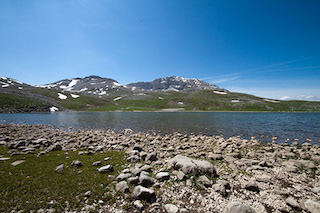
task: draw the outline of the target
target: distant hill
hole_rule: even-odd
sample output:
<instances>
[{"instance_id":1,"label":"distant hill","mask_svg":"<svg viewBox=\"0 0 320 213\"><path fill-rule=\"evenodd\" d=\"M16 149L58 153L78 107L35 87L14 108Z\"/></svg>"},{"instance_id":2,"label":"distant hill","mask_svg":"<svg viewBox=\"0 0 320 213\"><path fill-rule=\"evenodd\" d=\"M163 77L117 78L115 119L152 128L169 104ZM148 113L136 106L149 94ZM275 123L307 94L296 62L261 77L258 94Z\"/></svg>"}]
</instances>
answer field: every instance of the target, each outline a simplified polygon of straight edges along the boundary
<instances>
[{"instance_id":1,"label":"distant hill","mask_svg":"<svg viewBox=\"0 0 320 213\"><path fill-rule=\"evenodd\" d=\"M320 102L298 101L282 101L262 98L246 94L229 92L229 91L207 82L196 79L188 79L175 76L157 79L151 82L139 82L126 85L122 85L115 80L96 76L90 76L83 78L75 78L62 80L54 83L40 86L33 86L10 78L0 77L0 113L29 112L72 111L306 111L311 112L320 111Z\"/></svg>"}]
</instances>

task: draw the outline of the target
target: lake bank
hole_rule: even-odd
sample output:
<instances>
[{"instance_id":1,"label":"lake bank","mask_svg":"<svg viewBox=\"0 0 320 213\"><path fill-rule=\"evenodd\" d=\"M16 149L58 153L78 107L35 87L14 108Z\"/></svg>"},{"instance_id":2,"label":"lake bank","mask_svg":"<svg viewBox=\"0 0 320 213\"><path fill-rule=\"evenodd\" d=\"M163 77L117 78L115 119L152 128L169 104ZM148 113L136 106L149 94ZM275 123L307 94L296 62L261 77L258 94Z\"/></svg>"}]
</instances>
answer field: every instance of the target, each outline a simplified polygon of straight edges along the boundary
<instances>
[{"instance_id":1,"label":"lake bank","mask_svg":"<svg viewBox=\"0 0 320 213\"><path fill-rule=\"evenodd\" d=\"M126 161L110 162L114 168L115 173L109 174L101 174L109 186L101 185L105 192L101 194L94 192L100 188L93 188L91 192L93 199L87 199L82 192L78 195L82 210L86 212L93 208L101 210L114 212L119 211L138 212L144 209L147 212L169 211L171 209L177 209L181 212L226 212L241 206L249 211L262 212L314 212L320 204L320 183L319 176L320 150L318 145L313 146L309 143L278 144L274 143L265 144L254 138L246 139L236 136L226 138L221 136L191 135L176 133L165 135L150 134L141 132L136 133L128 129L120 133L108 130L94 130L68 131L40 125L35 126L10 124L12 125L0 125L0 143L10 149L5 153L1 153L1 158L11 158L3 161L0 165L8 161L9 165L18 160L25 160L20 165L8 167L14 170L20 166L27 165L29 158L33 156L45 163L47 156L58 152L60 157L59 164L51 165L50 170L54 171L60 163L64 164L65 172L52 174L52 178L61 177L73 171L75 175L84 175L83 181L91 176L99 173L92 164L84 159L95 156L94 160L100 159L101 166L110 163L103 159L111 151L127 153L125 157ZM77 160L78 155L84 165L80 167L75 167L70 164L70 158ZM145 197L140 197L135 194L138 190L144 190L148 188L150 193ZM42 209L49 210L53 208L50 204L44 203ZM6 187L2 187L0 196L4 196ZM29 178L41 181L28 172ZM109 201L105 198L110 196L116 199ZM177 156L183 156L183 162L180 162ZM66 208L66 203L58 203L62 207ZM1 178L11 179L7 174ZM59 202L59 198L52 198L55 202ZM5 201L5 196L0 198ZM86 168L94 168L90 171ZM202 164L206 165L203 170Z\"/></svg>"}]
</instances>

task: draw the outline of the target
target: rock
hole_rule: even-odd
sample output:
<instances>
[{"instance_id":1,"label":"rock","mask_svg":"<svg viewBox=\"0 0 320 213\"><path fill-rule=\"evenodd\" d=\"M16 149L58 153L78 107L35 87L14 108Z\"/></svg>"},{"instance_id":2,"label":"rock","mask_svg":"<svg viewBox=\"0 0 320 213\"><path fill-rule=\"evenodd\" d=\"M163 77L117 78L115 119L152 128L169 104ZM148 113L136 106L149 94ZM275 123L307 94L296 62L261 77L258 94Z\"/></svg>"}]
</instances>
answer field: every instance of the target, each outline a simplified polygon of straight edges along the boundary
<instances>
[{"instance_id":1,"label":"rock","mask_svg":"<svg viewBox=\"0 0 320 213\"><path fill-rule=\"evenodd\" d=\"M225 188L226 189L231 189L231 187L228 181L224 180L218 180L217 182L218 184L222 184Z\"/></svg>"},{"instance_id":2,"label":"rock","mask_svg":"<svg viewBox=\"0 0 320 213\"><path fill-rule=\"evenodd\" d=\"M208 155L209 159L214 160L222 160L223 159L223 155L221 154L215 154L211 153L210 155L209 153L209 157Z\"/></svg>"},{"instance_id":3,"label":"rock","mask_svg":"<svg viewBox=\"0 0 320 213\"><path fill-rule=\"evenodd\" d=\"M205 186L205 187L209 187L213 184L212 183L205 175L200 176L197 180L197 182Z\"/></svg>"},{"instance_id":4,"label":"rock","mask_svg":"<svg viewBox=\"0 0 320 213\"><path fill-rule=\"evenodd\" d=\"M188 186L192 186L193 184L191 180L189 179L186 180L186 185Z\"/></svg>"},{"instance_id":5,"label":"rock","mask_svg":"<svg viewBox=\"0 0 320 213\"><path fill-rule=\"evenodd\" d=\"M63 171L65 169L63 164L60 165L55 168L55 171L59 173Z\"/></svg>"},{"instance_id":6,"label":"rock","mask_svg":"<svg viewBox=\"0 0 320 213\"><path fill-rule=\"evenodd\" d=\"M243 203L239 202L229 202L227 206L227 209L228 213L254 213L255 211L250 207Z\"/></svg>"},{"instance_id":7,"label":"rock","mask_svg":"<svg viewBox=\"0 0 320 213\"><path fill-rule=\"evenodd\" d=\"M121 172L124 173L130 173L130 169L125 169Z\"/></svg>"},{"instance_id":8,"label":"rock","mask_svg":"<svg viewBox=\"0 0 320 213\"><path fill-rule=\"evenodd\" d=\"M217 183L212 186L212 187L215 191L219 193L223 196L227 196L227 192L225 187L224 185L220 183Z\"/></svg>"},{"instance_id":9,"label":"rock","mask_svg":"<svg viewBox=\"0 0 320 213\"><path fill-rule=\"evenodd\" d=\"M143 149L141 145L137 144L135 144L133 148L133 150L138 150L136 151L141 152Z\"/></svg>"},{"instance_id":10,"label":"rock","mask_svg":"<svg viewBox=\"0 0 320 213\"><path fill-rule=\"evenodd\" d=\"M139 182L142 186L149 187L153 185L155 181L154 180L154 179L147 175L143 173L141 173L139 177Z\"/></svg>"},{"instance_id":11,"label":"rock","mask_svg":"<svg viewBox=\"0 0 320 213\"><path fill-rule=\"evenodd\" d=\"M8 157L2 157L1 156L0 161L6 161L11 159Z\"/></svg>"},{"instance_id":12,"label":"rock","mask_svg":"<svg viewBox=\"0 0 320 213\"><path fill-rule=\"evenodd\" d=\"M49 149L52 151L57 151L62 150L62 146L59 144L55 144Z\"/></svg>"},{"instance_id":13,"label":"rock","mask_svg":"<svg viewBox=\"0 0 320 213\"><path fill-rule=\"evenodd\" d=\"M124 173L126 174L122 173L116 177L117 182L118 181L122 181L132 176L131 175L130 173Z\"/></svg>"},{"instance_id":14,"label":"rock","mask_svg":"<svg viewBox=\"0 0 320 213\"><path fill-rule=\"evenodd\" d=\"M178 155L176 156L168 162L169 169L170 168L172 168L177 170L181 169L184 173L189 174L197 175L201 172L202 172L212 177L217 176L215 169L211 163L207 161L201 160L196 160L180 155Z\"/></svg>"},{"instance_id":15,"label":"rock","mask_svg":"<svg viewBox=\"0 0 320 213\"><path fill-rule=\"evenodd\" d=\"M152 189L146 188L142 186L138 185L140 186L136 186L133 191L133 198L139 200L150 200L155 199L156 196L154 190Z\"/></svg>"},{"instance_id":16,"label":"rock","mask_svg":"<svg viewBox=\"0 0 320 213\"><path fill-rule=\"evenodd\" d=\"M83 165L81 161L77 160L73 160L75 161L72 161L71 166L77 167L81 167Z\"/></svg>"},{"instance_id":17,"label":"rock","mask_svg":"<svg viewBox=\"0 0 320 213\"><path fill-rule=\"evenodd\" d=\"M129 188L127 183L126 181L122 181L116 184L116 191L123 193L127 193L129 192Z\"/></svg>"},{"instance_id":18,"label":"rock","mask_svg":"<svg viewBox=\"0 0 320 213\"><path fill-rule=\"evenodd\" d=\"M160 172L156 175L156 179L159 180L163 180L161 181L168 180L170 179L170 174L167 172Z\"/></svg>"},{"instance_id":19,"label":"rock","mask_svg":"<svg viewBox=\"0 0 320 213\"><path fill-rule=\"evenodd\" d=\"M106 157L105 159L104 157L104 161L106 161L110 160L110 157Z\"/></svg>"},{"instance_id":20,"label":"rock","mask_svg":"<svg viewBox=\"0 0 320 213\"><path fill-rule=\"evenodd\" d=\"M186 180L186 176L184 172L180 171L177 173L178 180L179 179L181 181L182 181Z\"/></svg>"},{"instance_id":21,"label":"rock","mask_svg":"<svg viewBox=\"0 0 320 213\"><path fill-rule=\"evenodd\" d=\"M250 191L259 192L259 189L257 183L254 181L248 181L250 182L246 182L243 187L244 188Z\"/></svg>"},{"instance_id":22,"label":"rock","mask_svg":"<svg viewBox=\"0 0 320 213\"><path fill-rule=\"evenodd\" d=\"M139 162L140 161L140 157L135 155L128 157L127 160L129 162Z\"/></svg>"},{"instance_id":23,"label":"rock","mask_svg":"<svg viewBox=\"0 0 320 213\"><path fill-rule=\"evenodd\" d=\"M139 167L135 166L136 167L132 167L130 168L130 172L131 172L133 176L139 176L141 172L141 169Z\"/></svg>"},{"instance_id":24,"label":"rock","mask_svg":"<svg viewBox=\"0 0 320 213\"><path fill-rule=\"evenodd\" d=\"M146 158L145 157L145 161L156 161L157 159L157 153L155 152L148 154Z\"/></svg>"},{"instance_id":25,"label":"rock","mask_svg":"<svg viewBox=\"0 0 320 213\"><path fill-rule=\"evenodd\" d=\"M85 198L86 197L90 197L92 194L92 192L90 191L88 191L84 193Z\"/></svg>"},{"instance_id":26,"label":"rock","mask_svg":"<svg viewBox=\"0 0 320 213\"><path fill-rule=\"evenodd\" d=\"M14 148L16 148L16 149L20 147L22 147L26 145L26 142L24 141L19 141L15 143Z\"/></svg>"},{"instance_id":27,"label":"rock","mask_svg":"<svg viewBox=\"0 0 320 213\"><path fill-rule=\"evenodd\" d=\"M16 166L20 164L25 162L25 160L18 160L11 163L12 166Z\"/></svg>"},{"instance_id":28,"label":"rock","mask_svg":"<svg viewBox=\"0 0 320 213\"><path fill-rule=\"evenodd\" d=\"M142 152L139 153L140 158L143 160L145 160L148 154L148 153L142 151Z\"/></svg>"},{"instance_id":29,"label":"rock","mask_svg":"<svg viewBox=\"0 0 320 213\"><path fill-rule=\"evenodd\" d=\"M315 187L311 190L315 193L320 193L320 187Z\"/></svg>"},{"instance_id":30,"label":"rock","mask_svg":"<svg viewBox=\"0 0 320 213\"><path fill-rule=\"evenodd\" d=\"M185 208L181 208L179 212L180 213L188 213L189 211Z\"/></svg>"},{"instance_id":31,"label":"rock","mask_svg":"<svg viewBox=\"0 0 320 213\"><path fill-rule=\"evenodd\" d=\"M259 175L255 176L256 180L260 182L264 182L267 183L271 182L271 177L265 174L261 174L263 175Z\"/></svg>"},{"instance_id":32,"label":"rock","mask_svg":"<svg viewBox=\"0 0 320 213\"><path fill-rule=\"evenodd\" d=\"M285 200L287 204L295 209L300 209L300 206L298 202L292 197L289 197Z\"/></svg>"},{"instance_id":33,"label":"rock","mask_svg":"<svg viewBox=\"0 0 320 213\"><path fill-rule=\"evenodd\" d=\"M151 172L151 167L148 165L144 165L140 168L141 170L142 171Z\"/></svg>"},{"instance_id":34,"label":"rock","mask_svg":"<svg viewBox=\"0 0 320 213\"><path fill-rule=\"evenodd\" d=\"M35 150L35 148L26 148L20 151L23 151L21 152L28 153L33 153Z\"/></svg>"},{"instance_id":35,"label":"rock","mask_svg":"<svg viewBox=\"0 0 320 213\"><path fill-rule=\"evenodd\" d=\"M97 169L99 173L104 173L113 172L114 170L113 171L113 166L111 165L108 165L101 167Z\"/></svg>"},{"instance_id":36,"label":"rock","mask_svg":"<svg viewBox=\"0 0 320 213\"><path fill-rule=\"evenodd\" d=\"M131 177L129 178L128 179L128 183L134 185L138 185L139 183L139 177Z\"/></svg>"},{"instance_id":37,"label":"rock","mask_svg":"<svg viewBox=\"0 0 320 213\"><path fill-rule=\"evenodd\" d=\"M307 209L312 213L319 213L320 211L320 203L312 200L308 199L304 204Z\"/></svg>"},{"instance_id":38,"label":"rock","mask_svg":"<svg viewBox=\"0 0 320 213\"><path fill-rule=\"evenodd\" d=\"M140 210L142 210L144 206L141 201L142 200L137 200L133 202L133 205Z\"/></svg>"},{"instance_id":39,"label":"rock","mask_svg":"<svg viewBox=\"0 0 320 213\"><path fill-rule=\"evenodd\" d=\"M96 166L94 167L99 166L101 165L101 161L96 161L92 163L92 166Z\"/></svg>"},{"instance_id":40,"label":"rock","mask_svg":"<svg viewBox=\"0 0 320 213\"><path fill-rule=\"evenodd\" d=\"M171 204L166 204L164 207L167 213L175 213L179 212L179 208L175 205Z\"/></svg>"}]
</instances>

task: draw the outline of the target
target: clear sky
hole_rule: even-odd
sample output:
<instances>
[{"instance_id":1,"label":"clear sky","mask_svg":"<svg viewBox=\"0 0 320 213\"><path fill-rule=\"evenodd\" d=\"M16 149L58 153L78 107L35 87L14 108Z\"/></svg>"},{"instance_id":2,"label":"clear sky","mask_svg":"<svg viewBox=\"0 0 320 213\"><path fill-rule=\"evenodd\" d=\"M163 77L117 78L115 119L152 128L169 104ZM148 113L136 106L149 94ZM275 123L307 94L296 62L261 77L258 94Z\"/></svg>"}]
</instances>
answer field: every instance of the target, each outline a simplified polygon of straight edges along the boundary
<instances>
[{"instance_id":1,"label":"clear sky","mask_svg":"<svg viewBox=\"0 0 320 213\"><path fill-rule=\"evenodd\" d=\"M84 77L90 75L97 75L114 79L123 84L140 81L151 81L157 78L169 76L177 76L202 79L232 91L243 92L270 98L320 100L320 0L313 0L166 0L45 0L0 0L0 76L10 77L34 85L39 85L53 82L67 78Z\"/></svg>"}]
</instances>

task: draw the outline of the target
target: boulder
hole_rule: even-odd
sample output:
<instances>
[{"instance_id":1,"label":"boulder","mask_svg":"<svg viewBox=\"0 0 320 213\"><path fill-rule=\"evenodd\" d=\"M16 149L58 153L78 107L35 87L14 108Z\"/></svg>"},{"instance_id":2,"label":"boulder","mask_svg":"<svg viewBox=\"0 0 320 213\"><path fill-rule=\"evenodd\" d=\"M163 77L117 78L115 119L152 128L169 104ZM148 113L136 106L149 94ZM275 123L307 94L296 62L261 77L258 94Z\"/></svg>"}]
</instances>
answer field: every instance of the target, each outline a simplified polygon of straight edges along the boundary
<instances>
[{"instance_id":1,"label":"boulder","mask_svg":"<svg viewBox=\"0 0 320 213\"><path fill-rule=\"evenodd\" d=\"M212 186L212 187L215 191L219 193L223 196L227 196L227 192L225 187L224 185L220 183L217 183Z\"/></svg>"},{"instance_id":2,"label":"boulder","mask_svg":"<svg viewBox=\"0 0 320 213\"><path fill-rule=\"evenodd\" d=\"M11 163L12 166L16 166L25 162L25 160L18 160Z\"/></svg>"},{"instance_id":3,"label":"boulder","mask_svg":"<svg viewBox=\"0 0 320 213\"><path fill-rule=\"evenodd\" d=\"M141 201L142 200L137 200L133 202L133 205L140 210L142 210L144 206Z\"/></svg>"},{"instance_id":4,"label":"boulder","mask_svg":"<svg viewBox=\"0 0 320 213\"><path fill-rule=\"evenodd\" d=\"M123 193L125 193L129 192L129 188L127 183L126 181L122 181L116 184L116 191Z\"/></svg>"},{"instance_id":5,"label":"boulder","mask_svg":"<svg viewBox=\"0 0 320 213\"><path fill-rule=\"evenodd\" d=\"M104 173L113 172L114 170L113 171L113 166L111 165L108 165L101 167L97 169L99 173Z\"/></svg>"},{"instance_id":6,"label":"boulder","mask_svg":"<svg viewBox=\"0 0 320 213\"><path fill-rule=\"evenodd\" d=\"M169 169L170 168L172 168L178 170L182 170L185 174L189 174L196 175L200 174L201 172L208 175L209 176L213 177L217 176L216 171L212 164L210 162L203 160L195 160L181 155L177 155L168 162Z\"/></svg>"},{"instance_id":7,"label":"boulder","mask_svg":"<svg viewBox=\"0 0 320 213\"><path fill-rule=\"evenodd\" d=\"M101 165L101 161L96 161L92 163L92 166L96 166L94 167L99 166Z\"/></svg>"},{"instance_id":8,"label":"boulder","mask_svg":"<svg viewBox=\"0 0 320 213\"><path fill-rule=\"evenodd\" d=\"M77 160L73 160L75 161L72 161L71 166L77 167L81 167L83 165L81 161Z\"/></svg>"},{"instance_id":9,"label":"boulder","mask_svg":"<svg viewBox=\"0 0 320 213\"><path fill-rule=\"evenodd\" d=\"M179 212L179 208L175 205L171 204L166 204L164 207L167 213L178 213Z\"/></svg>"},{"instance_id":10,"label":"boulder","mask_svg":"<svg viewBox=\"0 0 320 213\"><path fill-rule=\"evenodd\" d=\"M252 208L245 204L241 202L229 202L227 206L227 209L228 213L253 213L255 212Z\"/></svg>"},{"instance_id":11,"label":"boulder","mask_svg":"<svg viewBox=\"0 0 320 213\"><path fill-rule=\"evenodd\" d=\"M143 173L141 173L139 177L139 182L142 186L149 187L153 185L155 181L154 180L153 178Z\"/></svg>"},{"instance_id":12,"label":"boulder","mask_svg":"<svg viewBox=\"0 0 320 213\"><path fill-rule=\"evenodd\" d=\"M259 188L256 182L257 181L248 181L250 182L246 182L243 187L244 188L250 191L259 192Z\"/></svg>"},{"instance_id":13,"label":"boulder","mask_svg":"<svg viewBox=\"0 0 320 213\"><path fill-rule=\"evenodd\" d=\"M205 175L200 176L197 180L197 182L205 186L205 187L209 187L213 184L212 183Z\"/></svg>"},{"instance_id":14,"label":"boulder","mask_svg":"<svg viewBox=\"0 0 320 213\"><path fill-rule=\"evenodd\" d=\"M156 175L156 179L159 180L163 180L161 181L168 180L170 179L170 174L167 172L160 172Z\"/></svg>"},{"instance_id":15,"label":"boulder","mask_svg":"<svg viewBox=\"0 0 320 213\"><path fill-rule=\"evenodd\" d=\"M180 171L177 173L177 178L181 181L182 181L186 180L186 176L184 172Z\"/></svg>"},{"instance_id":16,"label":"boulder","mask_svg":"<svg viewBox=\"0 0 320 213\"><path fill-rule=\"evenodd\" d=\"M133 191L133 198L137 200L150 200L155 199L156 196L154 190L152 189L146 188L142 186L138 185L140 186L136 186Z\"/></svg>"},{"instance_id":17,"label":"boulder","mask_svg":"<svg viewBox=\"0 0 320 213\"><path fill-rule=\"evenodd\" d=\"M131 175L130 173L122 173L116 177L117 182L118 181L122 181L127 179L132 176Z\"/></svg>"},{"instance_id":18,"label":"boulder","mask_svg":"<svg viewBox=\"0 0 320 213\"><path fill-rule=\"evenodd\" d=\"M157 159L157 153L155 152L148 154L145 159L145 161L156 161Z\"/></svg>"},{"instance_id":19,"label":"boulder","mask_svg":"<svg viewBox=\"0 0 320 213\"><path fill-rule=\"evenodd\" d=\"M300 209L300 205L299 204L294 198L290 196L291 197L289 197L285 200L288 205L295 209Z\"/></svg>"},{"instance_id":20,"label":"boulder","mask_svg":"<svg viewBox=\"0 0 320 213\"><path fill-rule=\"evenodd\" d=\"M129 177L128 179L128 183L134 185L138 185L139 183L139 177Z\"/></svg>"},{"instance_id":21,"label":"boulder","mask_svg":"<svg viewBox=\"0 0 320 213\"><path fill-rule=\"evenodd\" d=\"M65 169L63 164L60 165L55 168L55 171L59 173L60 172L61 172Z\"/></svg>"},{"instance_id":22,"label":"boulder","mask_svg":"<svg viewBox=\"0 0 320 213\"><path fill-rule=\"evenodd\" d=\"M141 169L141 171L151 172L152 168L151 170L151 166L147 165L143 165L140 169Z\"/></svg>"},{"instance_id":23,"label":"boulder","mask_svg":"<svg viewBox=\"0 0 320 213\"><path fill-rule=\"evenodd\" d=\"M84 193L85 198L86 197L90 197L92 194L92 192L90 191L88 191Z\"/></svg>"},{"instance_id":24,"label":"boulder","mask_svg":"<svg viewBox=\"0 0 320 213\"><path fill-rule=\"evenodd\" d=\"M320 203L312 200L308 199L304 204L307 209L312 213L319 213L320 211Z\"/></svg>"}]
</instances>

